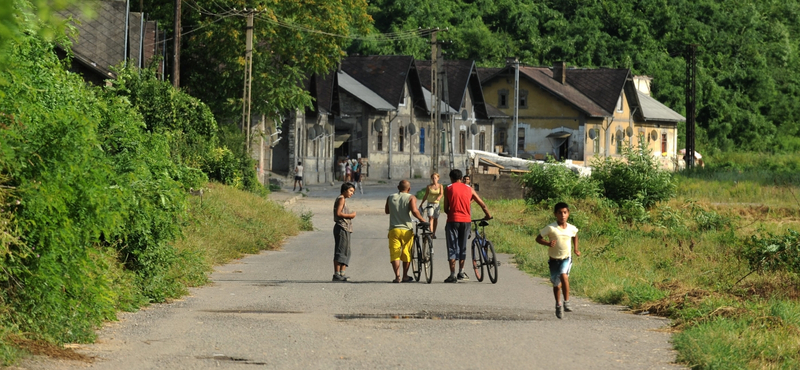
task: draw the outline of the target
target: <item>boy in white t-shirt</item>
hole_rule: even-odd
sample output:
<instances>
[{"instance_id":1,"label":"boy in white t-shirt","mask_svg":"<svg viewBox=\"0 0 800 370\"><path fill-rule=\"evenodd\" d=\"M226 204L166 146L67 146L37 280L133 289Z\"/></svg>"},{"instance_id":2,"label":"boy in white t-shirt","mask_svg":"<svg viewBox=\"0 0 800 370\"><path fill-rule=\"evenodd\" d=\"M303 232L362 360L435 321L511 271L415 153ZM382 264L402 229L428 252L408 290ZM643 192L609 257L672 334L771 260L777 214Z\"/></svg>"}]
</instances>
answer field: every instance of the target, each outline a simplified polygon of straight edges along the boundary
<instances>
[{"instance_id":1,"label":"boy in white t-shirt","mask_svg":"<svg viewBox=\"0 0 800 370\"><path fill-rule=\"evenodd\" d=\"M548 247L549 261L550 279L553 285L553 291L556 302L556 316L561 319L564 311L568 312L572 312L569 302L569 282L568 277L572 265L570 252L574 249L575 256L582 255L578 249L578 239L577 234L579 230L572 224L567 223L569 216L569 208L567 204L563 202L558 202L554 208L554 212L557 222L548 225L540 231L536 238L537 243ZM563 307L560 299L560 292L564 296Z\"/></svg>"}]
</instances>

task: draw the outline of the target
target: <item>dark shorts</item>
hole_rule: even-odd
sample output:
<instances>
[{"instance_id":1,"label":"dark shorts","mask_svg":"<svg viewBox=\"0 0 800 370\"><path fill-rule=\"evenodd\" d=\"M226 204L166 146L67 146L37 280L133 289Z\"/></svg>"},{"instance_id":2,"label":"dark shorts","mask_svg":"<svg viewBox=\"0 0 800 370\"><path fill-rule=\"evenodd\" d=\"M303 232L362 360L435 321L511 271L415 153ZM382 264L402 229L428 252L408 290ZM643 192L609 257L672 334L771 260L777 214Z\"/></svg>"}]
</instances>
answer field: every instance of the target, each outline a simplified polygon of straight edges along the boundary
<instances>
[{"instance_id":1,"label":"dark shorts","mask_svg":"<svg viewBox=\"0 0 800 370\"><path fill-rule=\"evenodd\" d=\"M356 172L357 173L353 173L353 181L355 182L359 182L361 178L361 174Z\"/></svg>"},{"instance_id":2,"label":"dark shorts","mask_svg":"<svg viewBox=\"0 0 800 370\"><path fill-rule=\"evenodd\" d=\"M559 259L554 259L550 258L548 262L550 273L550 279L553 287L558 287L561 283L561 275L565 273L568 277L572 265L571 258Z\"/></svg>"},{"instance_id":3,"label":"dark shorts","mask_svg":"<svg viewBox=\"0 0 800 370\"><path fill-rule=\"evenodd\" d=\"M333 233L335 241L334 261L349 267L350 251L350 233L339 225L335 225L333 229Z\"/></svg>"},{"instance_id":4,"label":"dark shorts","mask_svg":"<svg viewBox=\"0 0 800 370\"><path fill-rule=\"evenodd\" d=\"M467 240L470 229L470 222L447 222L445 228L447 249L448 251L448 260L466 260Z\"/></svg>"},{"instance_id":5,"label":"dark shorts","mask_svg":"<svg viewBox=\"0 0 800 370\"><path fill-rule=\"evenodd\" d=\"M303 177L301 176L296 176L294 177L295 181L302 181L303 179Z\"/></svg>"}]
</instances>

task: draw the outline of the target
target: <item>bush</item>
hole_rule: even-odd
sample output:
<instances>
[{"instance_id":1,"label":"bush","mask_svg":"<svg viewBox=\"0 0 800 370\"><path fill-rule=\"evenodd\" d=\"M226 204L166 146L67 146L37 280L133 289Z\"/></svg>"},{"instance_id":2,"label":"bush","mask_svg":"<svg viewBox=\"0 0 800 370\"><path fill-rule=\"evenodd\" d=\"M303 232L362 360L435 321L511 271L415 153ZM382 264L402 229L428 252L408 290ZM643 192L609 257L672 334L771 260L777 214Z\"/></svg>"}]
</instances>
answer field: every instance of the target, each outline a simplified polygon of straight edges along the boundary
<instances>
[{"instance_id":1,"label":"bush","mask_svg":"<svg viewBox=\"0 0 800 370\"><path fill-rule=\"evenodd\" d=\"M648 210L657 203L674 197L676 190L672 180L672 173L660 168L659 164L649 150L633 150L625 147L623 151L624 159L609 157L596 159L591 163L594 167L591 178L599 183L603 196L621 205L625 204L630 207L630 203L625 201L635 201Z\"/></svg>"},{"instance_id":2,"label":"bush","mask_svg":"<svg viewBox=\"0 0 800 370\"><path fill-rule=\"evenodd\" d=\"M753 235L745 244L742 255L753 271L783 272L800 273L800 233L790 229L783 235L776 235L769 233L763 236Z\"/></svg>"},{"instance_id":3,"label":"bush","mask_svg":"<svg viewBox=\"0 0 800 370\"><path fill-rule=\"evenodd\" d=\"M518 181L525 187L526 191L525 197L527 201L534 204L549 200L578 199L585 199L599 195L599 188L597 183L589 178L583 177L564 166L551 161L543 164L532 164L529 168L529 172L518 177Z\"/></svg>"}]
</instances>

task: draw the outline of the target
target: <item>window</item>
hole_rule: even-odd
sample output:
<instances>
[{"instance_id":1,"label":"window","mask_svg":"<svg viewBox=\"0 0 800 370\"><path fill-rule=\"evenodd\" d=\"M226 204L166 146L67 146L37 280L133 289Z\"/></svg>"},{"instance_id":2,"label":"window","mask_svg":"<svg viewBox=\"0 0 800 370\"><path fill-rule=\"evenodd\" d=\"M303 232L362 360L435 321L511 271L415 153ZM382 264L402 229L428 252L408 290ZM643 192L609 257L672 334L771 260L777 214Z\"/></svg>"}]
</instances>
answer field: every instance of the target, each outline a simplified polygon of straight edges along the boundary
<instances>
[{"instance_id":1,"label":"window","mask_svg":"<svg viewBox=\"0 0 800 370\"><path fill-rule=\"evenodd\" d=\"M622 96L621 94L618 98L618 99L616 107L617 112L623 112L623 103Z\"/></svg>"},{"instance_id":2,"label":"window","mask_svg":"<svg viewBox=\"0 0 800 370\"><path fill-rule=\"evenodd\" d=\"M526 90L519 90L519 108L522 109L527 109L528 107L528 103L527 105L528 99L527 100L528 95L528 91Z\"/></svg>"},{"instance_id":3,"label":"window","mask_svg":"<svg viewBox=\"0 0 800 370\"><path fill-rule=\"evenodd\" d=\"M377 151L383 151L383 133L381 132L377 132Z\"/></svg>"},{"instance_id":4,"label":"window","mask_svg":"<svg viewBox=\"0 0 800 370\"><path fill-rule=\"evenodd\" d=\"M667 135L666 133L662 133L661 146L661 151L662 153L666 153L667 151Z\"/></svg>"},{"instance_id":5,"label":"window","mask_svg":"<svg viewBox=\"0 0 800 370\"><path fill-rule=\"evenodd\" d=\"M504 146L506 145L506 131L504 128L500 128L497 132L496 140L495 145L499 145Z\"/></svg>"},{"instance_id":6,"label":"window","mask_svg":"<svg viewBox=\"0 0 800 370\"><path fill-rule=\"evenodd\" d=\"M593 140L593 151L595 155L599 155L600 153L600 138L599 133Z\"/></svg>"},{"instance_id":7,"label":"window","mask_svg":"<svg viewBox=\"0 0 800 370\"><path fill-rule=\"evenodd\" d=\"M644 132L640 132L639 135L639 147L640 151L644 151L647 147L647 144L645 136L646 136Z\"/></svg>"},{"instance_id":8,"label":"window","mask_svg":"<svg viewBox=\"0 0 800 370\"><path fill-rule=\"evenodd\" d=\"M398 146L398 150L399 152L403 152L404 150L404 139L405 129L404 127L400 127L399 129Z\"/></svg>"},{"instance_id":9,"label":"window","mask_svg":"<svg viewBox=\"0 0 800 370\"><path fill-rule=\"evenodd\" d=\"M518 141L517 146L519 151L524 151L525 147L525 129L523 128L519 128L518 131Z\"/></svg>"},{"instance_id":10,"label":"window","mask_svg":"<svg viewBox=\"0 0 800 370\"><path fill-rule=\"evenodd\" d=\"M485 136L486 138L485 131L484 133L483 131L479 133L478 142L478 150L485 151Z\"/></svg>"},{"instance_id":11,"label":"window","mask_svg":"<svg viewBox=\"0 0 800 370\"><path fill-rule=\"evenodd\" d=\"M508 108L508 99L509 91L505 89L502 89L498 91L498 108Z\"/></svg>"},{"instance_id":12,"label":"window","mask_svg":"<svg viewBox=\"0 0 800 370\"><path fill-rule=\"evenodd\" d=\"M420 143L419 152L420 154L424 154L425 152L425 148L424 150L425 144L425 128L420 128L419 143Z\"/></svg>"},{"instance_id":13,"label":"window","mask_svg":"<svg viewBox=\"0 0 800 370\"><path fill-rule=\"evenodd\" d=\"M466 131L460 131L459 134L459 153L462 154L466 153Z\"/></svg>"},{"instance_id":14,"label":"window","mask_svg":"<svg viewBox=\"0 0 800 370\"><path fill-rule=\"evenodd\" d=\"M616 138L616 154L622 154L623 147L624 143L624 135L622 131L617 131Z\"/></svg>"}]
</instances>

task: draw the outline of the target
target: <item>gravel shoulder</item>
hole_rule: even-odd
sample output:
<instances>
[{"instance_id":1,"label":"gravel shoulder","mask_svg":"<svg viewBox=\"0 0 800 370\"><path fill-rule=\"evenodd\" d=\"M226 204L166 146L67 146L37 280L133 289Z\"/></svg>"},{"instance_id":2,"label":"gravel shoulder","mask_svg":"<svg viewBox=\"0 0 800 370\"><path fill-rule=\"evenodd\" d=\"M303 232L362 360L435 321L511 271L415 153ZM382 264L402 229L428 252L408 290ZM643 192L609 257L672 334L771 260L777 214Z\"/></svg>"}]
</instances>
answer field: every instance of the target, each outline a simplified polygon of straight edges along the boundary
<instances>
[{"instance_id":1,"label":"gravel shoulder","mask_svg":"<svg viewBox=\"0 0 800 370\"><path fill-rule=\"evenodd\" d=\"M17 366L26 369L241 369L244 364L273 369L331 369L462 368L466 369L507 368L678 369L670 342L670 335L660 330L668 324L666 319L624 313L622 307L595 304L576 296L572 300L576 310L560 320L555 317L551 286L545 279L531 277L517 270L507 255L501 255L498 284L473 280L456 284L443 284L448 271L444 239L436 239L433 284L415 283L393 284L386 239L388 218L383 212L384 199L395 187L383 184L369 184L363 196L358 194L348 203L357 212L352 239L353 258L347 272L352 282L331 283L333 244L331 213L338 186L313 186L308 196L296 199L287 207L313 212L316 230L288 239L281 250L252 255L215 269L211 285L191 290L191 295L172 303L155 305L134 313L120 313L120 320L104 326L96 344L76 346L78 352L96 357L91 363L40 358L29 359Z\"/></svg>"}]
</instances>

